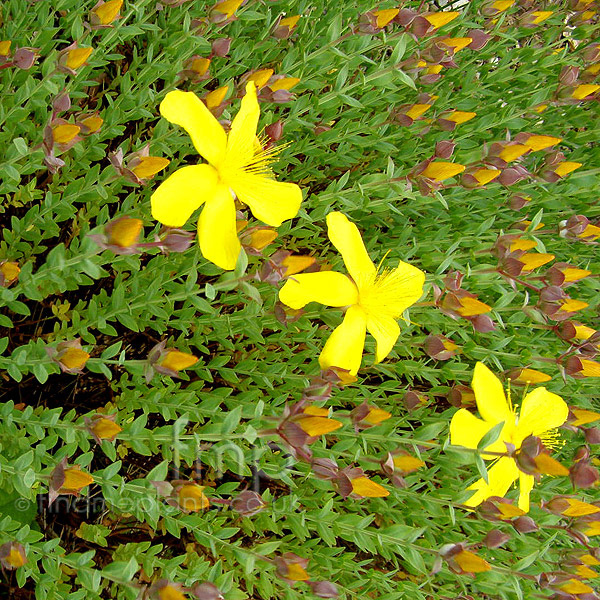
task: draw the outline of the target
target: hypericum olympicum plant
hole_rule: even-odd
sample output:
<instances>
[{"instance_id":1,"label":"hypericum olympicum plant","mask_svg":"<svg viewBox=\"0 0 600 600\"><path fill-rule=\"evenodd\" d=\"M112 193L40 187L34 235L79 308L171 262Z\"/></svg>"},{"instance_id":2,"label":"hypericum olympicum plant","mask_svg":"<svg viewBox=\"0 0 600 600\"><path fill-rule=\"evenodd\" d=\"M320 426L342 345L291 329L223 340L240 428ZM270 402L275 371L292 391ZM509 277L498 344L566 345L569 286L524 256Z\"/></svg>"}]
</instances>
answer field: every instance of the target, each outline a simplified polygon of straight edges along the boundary
<instances>
[{"instance_id":1,"label":"hypericum olympicum plant","mask_svg":"<svg viewBox=\"0 0 600 600\"><path fill-rule=\"evenodd\" d=\"M507 444L512 444L517 451L529 436L544 436L564 423L568 416L569 408L562 398L543 387L536 388L525 396L518 416L510 401L506 397L500 380L482 363L478 362L475 367L472 383L478 410L482 418L478 418L466 409L461 409L453 416L450 426L450 444L476 449L484 435L498 424L504 423L497 440L483 448L490 452L503 453L508 451ZM488 471L488 484L481 478L466 489L476 491L464 504L470 507L476 507L489 497L496 496L503 497L518 478L520 487L519 508L526 512L529 510L529 496L534 484L534 476L521 471L518 467L514 458L507 456L499 457L484 453L481 457L487 460L498 459Z\"/></svg>"},{"instance_id":2,"label":"hypericum olympicum plant","mask_svg":"<svg viewBox=\"0 0 600 600\"><path fill-rule=\"evenodd\" d=\"M367 330L377 341L376 362L383 360L391 351L400 333L399 327L396 321L408 307L417 302L422 295L425 275L420 269L401 261L395 269L385 269L375 266L369 257L358 229L346 216L338 212L332 212L327 215L328 237L341 254L350 276L335 271L324 271L294 275L286 283L278 294L282 303L296 310L313 301L332 307L347 307L343 323L337 327L329 338L319 358L320 365L324 369L335 367L348 371L355 376L360 366Z\"/></svg>"},{"instance_id":3,"label":"hypericum olympicum plant","mask_svg":"<svg viewBox=\"0 0 600 600\"><path fill-rule=\"evenodd\" d=\"M260 111L254 82L249 82L238 113L231 124L231 129L228 134L203 102L193 93L176 90L168 93L160 106L161 116L185 129L190 136L197 151L209 163L182 167L165 180L153 194L151 200L153 217L168 227L181 227L200 206L204 204L198 223L198 239L203 256L221 268L229 270L234 269L241 247L237 234L235 198L249 206L255 217L271 226L278 227L284 221L297 215L302 198L301 189L295 184L275 181L269 166L280 150L276 148L263 149L256 135Z\"/></svg>"}]
</instances>

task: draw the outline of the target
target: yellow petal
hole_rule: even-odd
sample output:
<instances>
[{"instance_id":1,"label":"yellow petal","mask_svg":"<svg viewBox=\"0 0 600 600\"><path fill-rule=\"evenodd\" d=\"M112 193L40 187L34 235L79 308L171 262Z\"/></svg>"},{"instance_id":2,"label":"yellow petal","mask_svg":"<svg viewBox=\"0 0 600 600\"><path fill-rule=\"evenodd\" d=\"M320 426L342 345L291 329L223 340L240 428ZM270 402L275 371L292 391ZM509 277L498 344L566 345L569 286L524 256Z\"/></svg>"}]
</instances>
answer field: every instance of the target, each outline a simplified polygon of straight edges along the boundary
<instances>
[{"instance_id":1,"label":"yellow petal","mask_svg":"<svg viewBox=\"0 0 600 600\"><path fill-rule=\"evenodd\" d=\"M521 144L513 144L503 148L499 155L499 157L508 163L515 160L524 154L530 151L530 149L528 146Z\"/></svg>"},{"instance_id":2,"label":"yellow petal","mask_svg":"<svg viewBox=\"0 0 600 600\"><path fill-rule=\"evenodd\" d=\"M437 181L441 181L455 176L465 170L465 166L455 163L438 161L430 163L421 174L423 176Z\"/></svg>"},{"instance_id":3,"label":"yellow petal","mask_svg":"<svg viewBox=\"0 0 600 600\"><path fill-rule=\"evenodd\" d=\"M327 306L340 307L356 304L358 300L358 291L354 283L344 274L332 271L321 271L314 273L308 273L295 275L286 281L279 293L279 298L282 303L295 310L302 308L307 304L314 301Z\"/></svg>"},{"instance_id":4,"label":"yellow petal","mask_svg":"<svg viewBox=\"0 0 600 600\"><path fill-rule=\"evenodd\" d=\"M565 282L572 282L580 280L587 277L591 275L591 271L582 269L568 267L561 270L565 278Z\"/></svg>"},{"instance_id":5,"label":"yellow petal","mask_svg":"<svg viewBox=\"0 0 600 600\"><path fill-rule=\"evenodd\" d=\"M452 445L462 446L469 448L476 449L479 443L483 437L494 425L478 418L469 411L465 409L459 409L453 416L450 425L450 441ZM505 424L497 440L485 448L492 452L506 452L507 448L503 440L509 438L509 433L512 429L514 425L514 417L512 422ZM483 458L493 458L493 455L485 455L484 453Z\"/></svg>"},{"instance_id":6,"label":"yellow petal","mask_svg":"<svg viewBox=\"0 0 600 600\"><path fill-rule=\"evenodd\" d=\"M408 455L400 455L393 458L393 462L395 468L407 474L415 471L426 465L423 461L415 457Z\"/></svg>"},{"instance_id":7,"label":"yellow petal","mask_svg":"<svg viewBox=\"0 0 600 600\"><path fill-rule=\"evenodd\" d=\"M297 422L301 429L310 436L320 436L334 431L342 427L343 424L339 421L325 417L319 416L308 416L302 418Z\"/></svg>"},{"instance_id":8,"label":"yellow petal","mask_svg":"<svg viewBox=\"0 0 600 600\"><path fill-rule=\"evenodd\" d=\"M10 53L10 49L12 42L11 40L7 40L3 41L0 41L0 56L4 56L5 57L9 55Z\"/></svg>"},{"instance_id":9,"label":"yellow petal","mask_svg":"<svg viewBox=\"0 0 600 600\"><path fill-rule=\"evenodd\" d=\"M476 554L467 550L463 550L452 558L464 572L471 573L476 573L488 571L492 568L490 564Z\"/></svg>"},{"instance_id":10,"label":"yellow petal","mask_svg":"<svg viewBox=\"0 0 600 600\"><path fill-rule=\"evenodd\" d=\"M181 126L190 136L193 144L199 154L212 164L217 164L222 161L227 143L227 137L222 127L203 102L192 92L185 92L177 90L168 93L160 105L160 111L162 116L172 123Z\"/></svg>"},{"instance_id":11,"label":"yellow petal","mask_svg":"<svg viewBox=\"0 0 600 600\"><path fill-rule=\"evenodd\" d=\"M144 156L139 159L140 163L131 169L140 179L143 179L151 177L168 166L171 160L162 157Z\"/></svg>"},{"instance_id":12,"label":"yellow petal","mask_svg":"<svg viewBox=\"0 0 600 600\"><path fill-rule=\"evenodd\" d=\"M522 368L515 380L516 381L532 384L543 383L551 380L553 378L551 376L536 370L528 368Z\"/></svg>"},{"instance_id":13,"label":"yellow petal","mask_svg":"<svg viewBox=\"0 0 600 600\"><path fill-rule=\"evenodd\" d=\"M460 315L464 317L475 316L486 313L491 311L491 307L475 298L468 297L464 297L459 299L461 307L456 310Z\"/></svg>"},{"instance_id":14,"label":"yellow petal","mask_svg":"<svg viewBox=\"0 0 600 600\"><path fill-rule=\"evenodd\" d=\"M376 25L379 29L384 27L397 16L399 12L399 8L394 8L390 9L384 9L372 12L376 19Z\"/></svg>"},{"instance_id":15,"label":"yellow petal","mask_svg":"<svg viewBox=\"0 0 600 600\"><path fill-rule=\"evenodd\" d=\"M220 106L228 92L229 86L227 85L219 88L210 92L206 95L204 99L206 106L210 109Z\"/></svg>"},{"instance_id":16,"label":"yellow petal","mask_svg":"<svg viewBox=\"0 0 600 600\"><path fill-rule=\"evenodd\" d=\"M584 425L597 420L600 419L600 413L583 409L575 408L571 410L577 419L571 423L573 426L577 426Z\"/></svg>"},{"instance_id":17,"label":"yellow petal","mask_svg":"<svg viewBox=\"0 0 600 600\"><path fill-rule=\"evenodd\" d=\"M413 120L416 119L425 113L431 106L431 104L413 104L404 114Z\"/></svg>"},{"instance_id":18,"label":"yellow petal","mask_svg":"<svg viewBox=\"0 0 600 600\"><path fill-rule=\"evenodd\" d=\"M52 129L53 139L55 143L65 144L68 143L74 139L80 131L80 127L76 125L66 123L68 124L61 124L56 126Z\"/></svg>"},{"instance_id":19,"label":"yellow petal","mask_svg":"<svg viewBox=\"0 0 600 600\"><path fill-rule=\"evenodd\" d=\"M191 354L182 352L177 350L168 349L159 364L161 366L177 372L192 366L198 361L197 357Z\"/></svg>"},{"instance_id":20,"label":"yellow petal","mask_svg":"<svg viewBox=\"0 0 600 600\"><path fill-rule=\"evenodd\" d=\"M93 50L90 46L89 48L75 48L71 50L67 53L66 66L71 69L76 70L84 64L91 54Z\"/></svg>"},{"instance_id":21,"label":"yellow petal","mask_svg":"<svg viewBox=\"0 0 600 600\"><path fill-rule=\"evenodd\" d=\"M477 181L480 185L484 185L488 183L500 175L501 171L498 169L479 169L473 173L473 176Z\"/></svg>"},{"instance_id":22,"label":"yellow petal","mask_svg":"<svg viewBox=\"0 0 600 600\"><path fill-rule=\"evenodd\" d=\"M250 163L255 153L255 146L256 134L260 112L256 92L256 87L253 81L249 81L246 85L246 93L242 99L240 109L233 120L230 131L227 137L227 146L224 164L227 169L233 171ZM232 182L227 182L233 187Z\"/></svg>"},{"instance_id":23,"label":"yellow petal","mask_svg":"<svg viewBox=\"0 0 600 600\"><path fill-rule=\"evenodd\" d=\"M596 84L581 84L576 87L571 96L576 99L583 99L599 90L600 90L600 85Z\"/></svg>"},{"instance_id":24,"label":"yellow petal","mask_svg":"<svg viewBox=\"0 0 600 600\"><path fill-rule=\"evenodd\" d=\"M274 92L278 90L289 90L295 86L300 82L300 78L292 77L285 77L275 81L275 82L269 85L269 88Z\"/></svg>"},{"instance_id":25,"label":"yellow petal","mask_svg":"<svg viewBox=\"0 0 600 600\"><path fill-rule=\"evenodd\" d=\"M496 0L492 5L492 7L496 9L497 11L501 12L508 9L509 8L514 4L515 0Z\"/></svg>"},{"instance_id":26,"label":"yellow petal","mask_svg":"<svg viewBox=\"0 0 600 600\"><path fill-rule=\"evenodd\" d=\"M351 306L346 313L343 322L331 334L319 358L320 367L325 370L331 367L336 367L349 371L350 375L356 375L360 367L366 332L366 316L363 310L357 306Z\"/></svg>"},{"instance_id":27,"label":"yellow petal","mask_svg":"<svg viewBox=\"0 0 600 600\"><path fill-rule=\"evenodd\" d=\"M472 383L472 387L474 391L479 412L485 421L494 424L504 421L506 423L514 423L514 416L507 402L502 384L498 378L483 363L477 362L475 368Z\"/></svg>"},{"instance_id":28,"label":"yellow petal","mask_svg":"<svg viewBox=\"0 0 600 600\"><path fill-rule=\"evenodd\" d=\"M83 471L82 472L80 467L77 465L66 469L65 468L64 474L65 478L60 490L71 491L79 491L94 482L93 476Z\"/></svg>"},{"instance_id":29,"label":"yellow petal","mask_svg":"<svg viewBox=\"0 0 600 600\"><path fill-rule=\"evenodd\" d=\"M159 589L158 594L159 600L186 600L186 596L182 592L171 585L168 584Z\"/></svg>"},{"instance_id":30,"label":"yellow petal","mask_svg":"<svg viewBox=\"0 0 600 600\"><path fill-rule=\"evenodd\" d=\"M519 472L519 494L518 507L526 513L529 512L530 502L530 494L533 488L535 480L534 476L527 474L523 472Z\"/></svg>"},{"instance_id":31,"label":"yellow petal","mask_svg":"<svg viewBox=\"0 0 600 600\"><path fill-rule=\"evenodd\" d=\"M381 362L390 353L400 334L400 330L396 321L390 317L384 315L376 316L369 314L367 316L367 330L376 339L376 363Z\"/></svg>"},{"instance_id":32,"label":"yellow petal","mask_svg":"<svg viewBox=\"0 0 600 600\"><path fill-rule=\"evenodd\" d=\"M567 420L569 410L567 405L560 396L548 391L543 387L539 387L527 394L523 400L515 433L516 443L520 445L523 440L530 435L539 436L544 433L560 426Z\"/></svg>"},{"instance_id":33,"label":"yellow petal","mask_svg":"<svg viewBox=\"0 0 600 600\"><path fill-rule=\"evenodd\" d=\"M425 19L436 29L437 29L447 24L459 16L460 13L457 11L447 11L443 12L436 12L425 15Z\"/></svg>"},{"instance_id":34,"label":"yellow petal","mask_svg":"<svg viewBox=\"0 0 600 600\"><path fill-rule=\"evenodd\" d=\"M544 265L553 260L554 260L555 256L551 254L541 253L526 253L518 259L524 266L522 271L531 271Z\"/></svg>"},{"instance_id":35,"label":"yellow petal","mask_svg":"<svg viewBox=\"0 0 600 600\"><path fill-rule=\"evenodd\" d=\"M371 408L368 414L363 420L368 423L372 425L376 425L388 419L392 416L390 412L384 410L379 408Z\"/></svg>"},{"instance_id":36,"label":"yellow petal","mask_svg":"<svg viewBox=\"0 0 600 600\"><path fill-rule=\"evenodd\" d=\"M594 592L593 588L582 582L575 579L571 579L562 585L561 585L559 589L566 593L575 595Z\"/></svg>"},{"instance_id":37,"label":"yellow petal","mask_svg":"<svg viewBox=\"0 0 600 600\"><path fill-rule=\"evenodd\" d=\"M549 18L553 13L555 11L536 11L532 13L533 18L533 24L538 24Z\"/></svg>"},{"instance_id":38,"label":"yellow petal","mask_svg":"<svg viewBox=\"0 0 600 600\"><path fill-rule=\"evenodd\" d=\"M574 498L567 498L566 500L570 506L567 509L563 510L561 514L565 516L574 517L579 517L594 514L600 512L600 507L584 502Z\"/></svg>"},{"instance_id":39,"label":"yellow petal","mask_svg":"<svg viewBox=\"0 0 600 600\"><path fill-rule=\"evenodd\" d=\"M91 428L96 437L102 440L105 439L109 440L114 438L116 435L122 431L122 427L110 419L102 418L97 420Z\"/></svg>"},{"instance_id":40,"label":"yellow petal","mask_svg":"<svg viewBox=\"0 0 600 600\"><path fill-rule=\"evenodd\" d=\"M363 476L355 478L351 481L353 493L361 497L386 497L389 495L389 491L379 484Z\"/></svg>"},{"instance_id":41,"label":"yellow petal","mask_svg":"<svg viewBox=\"0 0 600 600\"><path fill-rule=\"evenodd\" d=\"M17 263L12 261L8 261L0 264L0 271L4 277L4 281L5 285L10 283L18 278L21 270Z\"/></svg>"},{"instance_id":42,"label":"yellow petal","mask_svg":"<svg viewBox=\"0 0 600 600\"><path fill-rule=\"evenodd\" d=\"M578 300L576 299L570 298L565 300L564 300L559 310L567 312L576 312L583 309L588 307L590 305L583 301Z\"/></svg>"},{"instance_id":43,"label":"yellow petal","mask_svg":"<svg viewBox=\"0 0 600 600\"><path fill-rule=\"evenodd\" d=\"M295 581L306 581L311 578L306 571L300 564L296 563L292 563L287 566L286 578Z\"/></svg>"},{"instance_id":44,"label":"yellow petal","mask_svg":"<svg viewBox=\"0 0 600 600\"><path fill-rule=\"evenodd\" d=\"M363 280L374 275L376 269L367 252L360 233L355 224L349 221L345 215L339 212L334 211L327 215L328 236L334 246L341 254L347 269L350 275L358 285Z\"/></svg>"},{"instance_id":45,"label":"yellow petal","mask_svg":"<svg viewBox=\"0 0 600 600\"><path fill-rule=\"evenodd\" d=\"M196 512L208 508L209 504L210 504L208 499L203 492L204 487L193 483L189 483L183 485L180 489L178 495L178 502L181 508L190 512Z\"/></svg>"},{"instance_id":46,"label":"yellow petal","mask_svg":"<svg viewBox=\"0 0 600 600\"><path fill-rule=\"evenodd\" d=\"M586 377L600 377L600 363L590 360L584 359L580 360L582 367L581 371L579 371L579 375Z\"/></svg>"},{"instance_id":47,"label":"yellow petal","mask_svg":"<svg viewBox=\"0 0 600 600\"><path fill-rule=\"evenodd\" d=\"M233 270L237 262L241 247L237 234L236 225L236 214L235 203L228 188L219 184L215 189L214 195L208 197L198 220L198 238L202 254L208 260L225 270Z\"/></svg>"},{"instance_id":48,"label":"yellow petal","mask_svg":"<svg viewBox=\"0 0 600 600\"><path fill-rule=\"evenodd\" d=\"M293 15L295 16L286 17L282 19L279 23L279 26L284 27L288 27L289 29L293 29L297 24L301 16L302 15Z\"/></svg>"},{"instance_id":49,"label":"yellow petal","mask_svg":"<svg viewBox=\"0 0 600 600\"><path fill-rule=\"evenodd\" d=\"M530 240L519 237L512 241L510 245L510 252L513 252L517 250L524 250L526 251L531 249L537 247L537 241L533 240Z\"/></svg>"},{"instance_id":50,"label":"yellow petal","mask_svg":"<svg viewBox=\"0 0 600 600\"><path fill-rule=\"evenodd\" d=\"M298 185L287 182L281 182L259 175L240 173L239 177L228 182L240 201L249 206L253 214L256 218L273 227L279 227L284 221L294 218L298 213L302 200L302 191Z\"/></svg>"},{"instance_id":51,"label":"yellow petal","mask_svg":"<svg viewBox=\"0 0 600 600\"><path fill-rule=\"evenodd\" d=\"M455 53L463 49L471 43L473 39L469 37L464 37L460 38L446 38L440 42L449 47L454 49ZM468 120L473 117L470 117L465 120ZM471 113L474 115L476 113Z\"/></svg>"},{"instance_id":52,"label":"yellow petal","mask_svg":"<svg viewBox=\"0 0 600 600\"><path fill-rule=\"evenodd\" d=\"M582 166L582 163L568 161L564 161L559 164L554 170L554 171L558 176L563 177L574 171Z\"/></svg>"},{"instance_id":53,"label":"yellow petal","mask_svg":"<svg viewBox=\"0 0 600 600\"><path fill-rule=\"evenodd\" d=\"M90 357L90 354L79 348L71 347L66 349L58 361L65 367L69 369L81 369L85 365L87 361Z\"/></svg>"},{"instance_id":54,"label":"yellow petal","mask_svg":"<svg viewBox=\"0 0 600 600\"><path fill-rule=\"evenodd\" d=\"M514 460L508 457L501 457L488 471L488 484L481 478L467 489L470 490L476 490L476 493L464 503L466 506L473 507L477 506L486 499L492 496L504 497L513 482L519 478L519 471Z\"/></svg>"},{"instance_id":55,"label":"yellow petal","mask_svg":"<svg viewBox=\"0 0 600 600\"><path fill-rule=\"evenodd\" d=\"M111 23L116 19L123 4L123 0L110 0L92 10L92 12L97 16L99 20L101 25L107 25Z\"/></svg>"},{"instance_id":56,"label":"yellow petal","mask_svg":"<svg viewBox=\"0 0 600 600\"><path fill-rule=\"evenodd\" d=\"M563 139L555 137L542 135L532 135L523 143L533 151L537 151L545 149L550 147L560 142Z\"/></svg>"},{"instance_id":57,"label":"yellow petal","mask_svg":"<svg viewBox=\"0 0 600 600\"><path fill-rule=\"evenodd\" d=\"M161 223L170 227L180 227L185 224L195 210L199 208L205 200L214 196L218 178L216 170L208 164L186 166L177 170L161 183L151 196L152 217Z\"/></svg>"},{"instance_id":58,"label":"yellow petal","mask_svg":"<svg viewBox=\"0 0 600 600\"><path fill-rule=\"evenodd\" d=\"M267 68L269 69L262 69L255 72L249 76L247 81L255 84L259 89L265 86L274 73L273 69Z\"/></svg>"},{"instance_id":59,"label":"yellow petal","mask_svg":"<svg viewBox=\"0 0 600 600\"><path fill-rule=\"evenodd\" d=\"M476 116L476 112L468 112L455 110L451 113L447 115L442 116L443 119L454 122L458 124L461 124L470 120ZM472 38L464 38L470 40ZM447 40L444 42L446 43L449 41Z\"/></svg>"}]
</instances>

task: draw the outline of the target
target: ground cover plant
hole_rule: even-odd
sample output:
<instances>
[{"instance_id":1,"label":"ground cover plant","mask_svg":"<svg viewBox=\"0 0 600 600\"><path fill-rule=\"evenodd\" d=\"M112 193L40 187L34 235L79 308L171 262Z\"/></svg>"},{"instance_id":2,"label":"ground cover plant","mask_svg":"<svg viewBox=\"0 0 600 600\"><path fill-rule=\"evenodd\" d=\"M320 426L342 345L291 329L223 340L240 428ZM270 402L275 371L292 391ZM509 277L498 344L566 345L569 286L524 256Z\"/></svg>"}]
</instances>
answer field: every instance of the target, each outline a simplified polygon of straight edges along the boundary
<instances>
[{"instance_id":1,"label":"ground cover plant","mask_svg":"<svg viewBox=\"0 0 600 600\"><path fill-rule=\"evenodd\" d=\"M0 244L0 557L3 598L78 599L240 600L244 598L597 599L600 522L596 449L600 439L597 383L600 211L598 202L600 65L599 4L596 0L339 3L298 0L225 0L216 4L190 0L4 1L0 7L0 185L2 234Z\"/></svg>"}]
</instances>

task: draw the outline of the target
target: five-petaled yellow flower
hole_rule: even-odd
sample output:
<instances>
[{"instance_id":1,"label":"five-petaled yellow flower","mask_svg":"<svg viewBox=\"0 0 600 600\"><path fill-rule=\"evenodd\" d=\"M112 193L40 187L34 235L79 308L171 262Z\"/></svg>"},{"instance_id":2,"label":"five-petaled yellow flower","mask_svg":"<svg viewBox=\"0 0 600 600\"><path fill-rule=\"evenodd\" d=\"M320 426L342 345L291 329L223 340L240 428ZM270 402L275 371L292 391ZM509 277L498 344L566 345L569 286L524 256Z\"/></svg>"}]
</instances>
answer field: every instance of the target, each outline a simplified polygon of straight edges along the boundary
<instances>
[{"instance_id":1,"label":"five-petaled yellow flower","mask_svg":"<svg viewBox=\"0 0 600 600\"><path fill-rule=\"evenodd\" d=\"M275 181L268 166L279 152L277 148L264 150L256 135L260 111L254 83L249 81L238 113L231 124L231 129L228 134L202 101L193 93L176 90L168 93L160 106L161 116L185 129L190 136L197 151L209 163L182 167L165 180L152 195L151 201L153 218L170 227L181 227L200 206L205 204L198 220L198 239L203 256L223 269L234 270L241 247L237 236L235 198L249 206L255 217L271 226L277 227L284 221L297 215L302 198L301 189L295 184Z\"/></svg>"},{"instance_id":2,"label":"five-petaled yellow flower","mask_svg":"<svg viewBox=\"0 0 600 600\"><path fill-rule=\"evenodd\" d=\"M461 409L453 416L450 426L450 444L476 449L480 441L489 430L500 423L504 423L500 435L496 441L484 448L490 452L503 453L508 451L505 442L513 444L517 450L529 435L541 437L563 424L567 418L569 410L562 398L543 387L536 388L525 396L518 417L511 403L506 398L501 381L482 363L476 363L472 383L481 420L465 409ZM518 505L526 513L529 509L529 496L534 484L534 477L519 470L514 459L504 455L498 459L488 471L488 484L481 478L467 489L476 491L464 504L470 507L475 507L491 496L503 497L514 482L519 478L520 494ZM490 460L498 457L483 453L482 458Z\"/></svg>"},{"instance_id":3,"label":"five-petaled yellow flower","mask_svg":"<svg viewBox=\"0 0 600 600\"><path fill-rule=\"evenodd\" d=\"M328 235L332 243L341 254L350 277L339 272L327 271L295 275L288 280L279 293L280 302L294 309L299 309L313 301L332 307L348 307L343 322L331 334L319 358L321 368L337 367L348 371L355 376L360 366L367 330L377 340L376 362L383 360L391 351L400 333L399 327L396 321L408 307L418 301L422 294L425 274L417 268L401 261L396 268L384 270L375 266L369 257L357 227L340 212L332 212L327 215Z\"/></svg>"}]
</instances>

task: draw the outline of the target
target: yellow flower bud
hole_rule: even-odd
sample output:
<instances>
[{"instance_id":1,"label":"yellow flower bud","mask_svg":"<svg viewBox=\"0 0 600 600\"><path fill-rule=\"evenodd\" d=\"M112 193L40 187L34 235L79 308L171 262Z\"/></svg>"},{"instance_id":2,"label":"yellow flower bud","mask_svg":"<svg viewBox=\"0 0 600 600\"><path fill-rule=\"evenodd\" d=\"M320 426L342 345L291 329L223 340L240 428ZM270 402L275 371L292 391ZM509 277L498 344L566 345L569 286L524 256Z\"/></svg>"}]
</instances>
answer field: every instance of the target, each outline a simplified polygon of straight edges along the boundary
<instances>
[{"instance_id":1,"label":"yellow flower bud","mask_svg":"<svg viewBox=\"0 0 600 600\"><path fill-rule=\"evenodd\" d=\"M5 261L0 264L0 271L4 279L3 283L4 287L9 285L17 279L21 270L16 262L9 261Z\"/></svg>"},{"instance_id":2,"label":"yellow flower bud","mask_svg":"<svg viewBox=\"0 0 600 600\"><path fill-rule=\"evenodd\" d=\"M262 69L255 72L248 77L247 82L254 82L257 88L261 88L265 86L274 73L273 69Z\"/></svg>"},{"instance_id":3,"label":"yellow flower bud","mask_svg":"<svg viewBox=\"0 0 600 600\"><path fill-rule=\"evenodd\" d=\"M177 372L192 366L198 361L198 358L191 354L172 349L168 349L159 364L162 367Z\"/></svg>"},{"instance_id":4,"label":"yellow flower bud","mask_svg":"<svg viewBox=\"0 0 600 600\"><path fill-rule=\"evenodd\" d=\"M499 155L501 159L508 163L515 160L524 154L530 151L530 149L528 146L521 144L513 144L503 148Z\"/></svg>"},{"instance_id":5,"label":"yellow flower bud","mask_svg":"<svg viewBox=\"0 0 600 600\"><path fill-rule=\"evenodd\" d=\"M394 8L390 9L384 9L372 12L376 19L376 26L380 29L384 27L397 16L399 12L399 8Z\"/></svg>"},{"instance_id":6,"label":"yellow flower bud","mask_svg":"<svg viewBox=\"0 0 600 600\"><path fill-rule=\"evenodd\" d=\"M453 48L455 53L463 49L471 43L473 39L469 37L463 37L461 38L447 38L441 41L441 43L451 48Z\"/></svg>"},{"instance_id":7,"label":"yellow flower bud","mask_svg":"<svg viewBox=\"0 0 600 600\"><path fill-rule=\"evenodd\" d=\"M451 114L442 116L443 119L454 122L458 124L464 123L470 120L476 116L476 112L468 112L455 110Z\"/></svg>"},{"instance_id":8,"label":"yellow flower bud","mask_svg":"<svg viewBox=\"0 0 600 600\"><path fill-rule=\"evenodd\" d=\"M183 510L190 512L196 512L208 508L209 504L209 499L203 494L204 487L192 482L186 483L179 489L178 496L178 503Z\"/></svg>"},{"instance_id":9,"label":"yellow flower bud","mask_svg":"<svg viewBox=\"0 0 600 600\"><path fill-rule=\"evenodd\" d=\"M146 156L139 157L139 163L130 169L135 175L141 179L146 179L150 178L160 171L167 167L170 163L170 160L162 157Z\"/></svg>"},{"instance_id":10,"label":"yellow flower bud","mask_svg":"<svg viewBox=\"0 0 600 600\"><path fill-rule=\"evenodd\" d=\"M361 476L351 480L352 492L358 496L363 497L375 498L376 497L385 497L389 496L389 491L379 484L364 476Z\"/></svg>"},{"instance_id":11,"label":"yellow flower bud","mask_svg":"<svg viewBox=\"0 0 600 600\"><path fill-rule=\"evenodd\" d=\"M109 0L92 10L92 13L98 22L94 24L108 25L118 18L120 10L124 0Z\"/></svg>"},{"instance_id":12,"label":"yellow flower bud","mask_svg":"<svg viewBox=\"0 0 600 600\"><path fill-rule=\"evenodd\" d=\"M269 88L274 92L278 90L289 90L300 82L300 78L292 77L285 77L275 81L275 82L269 85Z\"/></svg>"},{"instance_id":13,"label":"yellow flower bud","mask_svg":"<svg viewBox=\"0 0 600 600\"><path fill-rule=\"evenodd\" d=\"M5 57L9 55L10 53L10 49L12 42L9 40L5 41L0 41L0 56L4 56Z\"/></svg>"},{"instance_id":14,"label":"yellow flower bud","mask_svg":"<svg viewBox=\"0 0 600 600\"><path fill-rule=\"evenodd\" d=\"M66 61L66 65L69 69L76 70L86 63L93 50L90 46L87 48L75 48L68 51Z\"/></svg>"},{"instance_id":15,"label":"yellow flower bud","mask_svg":"<svg viewBox=\"0 0 600 600\"><path fill-rule=\"evenodd\" d=\"M205 98L205 103L209 109L213 109L220 106L228 92L229 86L226 85L218 88L215 90L208 93Z\"/></svg>"},{"instance_id":16,"label":"yellow flower bud","mask_svg":"<svg viewBox=\"0 0 600 600\"><path fill-rule=\"evenodd\" d=\"M127 217L122 217L110 223L107 227L108 231L108 243L124 248L129 248L134 245L137 241L143 225L142 221L139 219Z\"/></svg>"},{"instance_id":17,"label":"yellow flower bud","mask_svg":"<svg viewBox=\"0 0 600 600\"><path fill-rule=\"evenodd\" d=\"M554 170L554 171L558 176L563 177L582 166L582 163L573 162L565 161L560 163Z\"/></svg>"},{"instance_id":18,"label":"yellow flower bud","mask_svg":"<svg viewBox=\"0 0 600 600\"><path fill-rule=\"evenodd\" d=\"M79 348L75 347L68 347L62 354L59 361L62 365L68 369L76 369L78 370L84 367L87 361L90 357L90 354Z\"/></svg>"},{"instance_id":19,"label":"yellow flower bud","mask_svg":"<svg viewBox=\"0 0 600 600\"><path fill-rule=\"evenodd\" d=\"M430 163L421 174L423 176L439 182L449 178L451 178L464 171L466 167L456 163L438 161Z\"/></svg>"},{"instance_id":20,"label":"yellow flower bud","mask_svg":"<svg viewBox=\"0 0 600 600\"><path fill-rule=\"evenodd\" d=\"M554 145L562 141L562 138L552 137L554 136L536 135L532 135L523 143L533 151L537 151L545 149Z\"/></svg>"},{"instance_id":21,"label":"yellow flower bud","mask_svg":"<svg viewBox=\"0 0 600 600\"><path fill-rule=\"evenodd\" d=\"M403 114L414 120L418 118L424 114L431 106L431 104L414 104Z\"/></svg>"},{"instance_id":22,"label":"yellow flower bud","mask_svg":"<svg viewBox=\"0 0 600 600\"><path fill-rule=\"evenodd\" d=\"M293 15L295 16L286 17L282 19L279 23L279 26L288 28L291 30L295 28L301 16L302 15Z\"/></svg>"},{"instance_id":23,"label":"yellow flower bud","mask_svg":"<svg viewBox=\"0 0 600 600\"><path fill-rule=\"evenodd\" d=\"M460 13L457 11L445 11L443 12L436 12L425 15L425 18L435 30L447 24L459 16Z\"/></svg>"},{"instance_id":24,"label":"yellow flower bud","mask_svg":"<svg viewBox=\"0 0 600 600\"><path fill-rule=\"evenodd\" d=\"M600 85L596 84L582 84L577 86L571 95L572 98L580 100L583 99L599 90L600 90Z\"/></svg>"},{"instance_id":25,"label":"yellow flower bud","mask_svg":"<svg viewBox=\"0 0 600 600\"><path fill-rule=\"evenodd\" d=\"M93 477L85 471L82 471L80 465L75 465L64 470L64 481L59 491L61 493L77 493L89 485L94 481Z\"/></svg>"},{"instance_id":26,"label":"yellow flower bud","mask_svg":"<svg viewBox=\"0 0 600 600\"><path fill-rule=\"evenodd\" d=\"M65 124L60 124L52 128L53 138L55 143L66 144L72 141L78 134L82 129L78 126L73 124L63 123Z\"/></svg>"}]
</instances>

